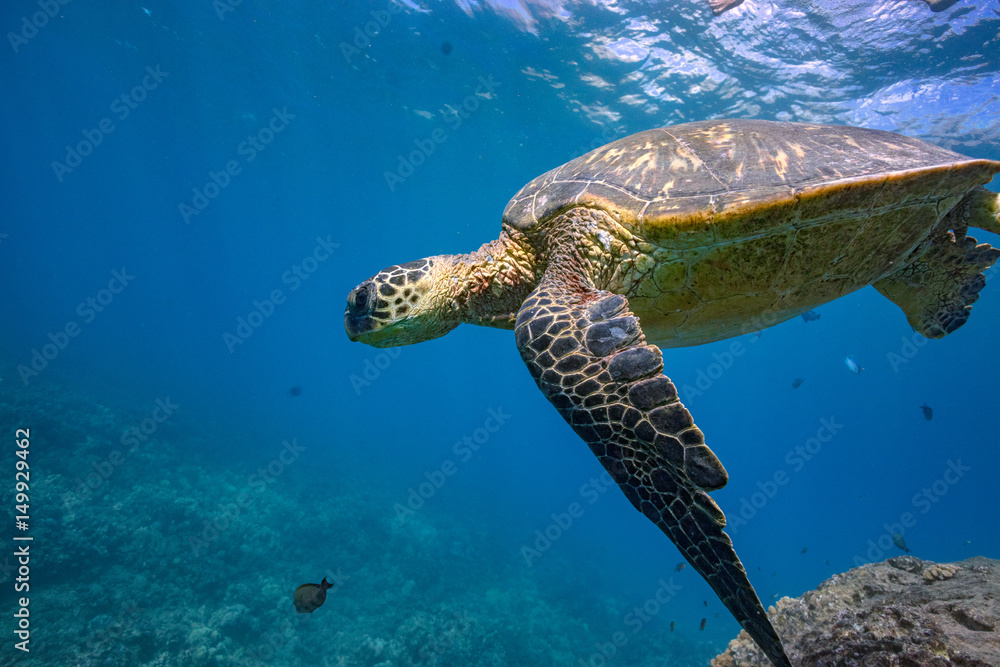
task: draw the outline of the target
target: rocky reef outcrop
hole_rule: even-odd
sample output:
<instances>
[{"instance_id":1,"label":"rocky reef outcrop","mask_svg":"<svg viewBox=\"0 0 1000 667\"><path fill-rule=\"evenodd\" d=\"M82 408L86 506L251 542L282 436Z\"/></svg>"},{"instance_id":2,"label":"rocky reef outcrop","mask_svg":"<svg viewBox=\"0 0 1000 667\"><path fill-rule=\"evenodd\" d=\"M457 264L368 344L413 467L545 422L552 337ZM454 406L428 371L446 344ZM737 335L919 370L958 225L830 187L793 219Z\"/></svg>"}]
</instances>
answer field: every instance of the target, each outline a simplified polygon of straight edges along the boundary
<instances>
[{"instance_id":1,"label":"rocky reef outcrop","mask_svg":"<svg viewBox=\"0 0 1000 667\"><path fill-rule=\"evenodd\" d=\"M834 576L799 598L781 598L768 614L782 640L792 663L798 667L1000 667L1000 561L978 557L951 564L939 564L908 556L901 556L853 569ZM712 667L770 667L770 663L744 631L730 643L728 649L712 661Z\"/></svg>"}]
</instances>

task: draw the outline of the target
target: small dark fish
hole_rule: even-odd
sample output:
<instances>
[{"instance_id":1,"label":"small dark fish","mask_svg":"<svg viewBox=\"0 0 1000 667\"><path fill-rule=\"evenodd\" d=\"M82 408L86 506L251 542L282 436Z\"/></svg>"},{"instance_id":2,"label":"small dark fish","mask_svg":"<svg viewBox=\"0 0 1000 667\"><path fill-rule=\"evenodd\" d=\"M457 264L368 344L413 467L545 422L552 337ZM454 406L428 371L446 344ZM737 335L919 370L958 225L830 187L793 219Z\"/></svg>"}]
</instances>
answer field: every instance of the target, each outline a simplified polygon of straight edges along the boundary
<instances>
[{"instance_id":1,"label":"small dark fish","mask_svg":"<svg viewBox=\"0 0 1000 667\"><path fill-rule=\"evenodd\" d=\"M700 624L699 631L703 631L706 625L707 620L706 618L702 618Z\"/></svg>"},{"instance_id":2,"label":"small dark fish","mask_svg":"<svg viewBox=\"0 0 1000 667\"><path fill-rule=\"evenodd\" d=\"M324 604L327 595L326 591L334 586L332 583L328 583L325 577L320 584L314 584L310 583L299 586L294 593L294 605L298 613L311 613Z\"/></svg>"},{"instance_id":3,"label":"small dark fish","mask_svg":"<svg viewBox=\"0 0 1000 667\"><path fill-rule=\"evenodd\" d=\"M301 395L303 389L299 386L292 386L289 391L289 395L293 397L297 397Z\"/></svg>"},{"instance_id":4,"label":"small dark fish","mask_svg":"<svg viewBox=\"0 0 1000 667\"><path fill-rule=\"evenodd\" d=\"M707 600L702 601L704 602L704 606L707 607L708 605Z\"/></svg>"},{"instance_id":5,"label":"small dark fish","mask_svg":"<svg viewBox=\"0 0 1000 667\"><path fill-rule=\"evenodd\" d=\"M799 387L804 383L805 379L803 378L797 378L793 380L792 384L793 388L797 388Z\"/></svg>"},{"instance_id":6,"label":"small dark fish","mask_svg":"<svg viewBox=\"0 0 1000 667\"><path fill-rule=\"evenodd\" d=\"M443 55L451 55L453 48L451 43L447 41L443 41L441 45L440 50Z\"/></svg>"},{"instance_id":7,"label":"small dark fish","mask_svg":"<svg viewBox=\"0 0 1000 667\"><path fill-rule=\"evenodd\" d=\"M808 550L808 547L804 547L801 551L802 554L806 554Z\"/></svg>"},{"instance_id":8,"label":"small dark fish","mask_svg":"<svg viewBox=\"0 0 1000 667\"><path fill-rule=\"evenodd\" d=\"M824 561L827 566L830 566L830 563L828 559L824 559L826 560Z\"/></svg>"},{"instance_id":9,"label":"small dark fish","mask_svg":"<svg viewBox=\"0 0 1000 667\"><path fill-rule=\"evenodd\" d=\"M801 316L804 321L808 323L809 322L817 320L821 318L821 315L811 310L801 315Z\"/></svg>"},{"instance_id":10,"label":"small dark fish","mask_svg":"<svg viewBox=\"0 0 1000 667\"><path fill-rule=\"evenodd\" d=\"M925 403L920 407L926 420L928 421L932 420L933 416L933 412L932 408Z\"/></svg>"},{"instance_id":11,"label":"small dark fish","mask_svg":"<svg viewBox=\"0 0 1000 667\"><path fill-rule=\"evenodd\" d=\"M678 564L677 564L675 568L675 572L679 572L683 570L687 565L687 563L683 562Z\"/></svg>"},{"instance_id":12,"label":"small dark fish","mask_svg":"<svg viewBox=\"0 0 1000 667\"><path fill-rule=\"evenodd\" d=\"M895 545L906 553L910 553L912 551L908 547L902 535L898 533L893 533L892 540Z\"/></svg>"},{"instance_id":13,"label":"small dark fish","mask_svg":"<svg viewBox=\"0 0 1000 667\"><path fill-rule=\"evenodd\" d=\"M676 622L672 621L670 623L670 632L673 632L675 627L675 623Z\"/></svg>"}]
</instances>

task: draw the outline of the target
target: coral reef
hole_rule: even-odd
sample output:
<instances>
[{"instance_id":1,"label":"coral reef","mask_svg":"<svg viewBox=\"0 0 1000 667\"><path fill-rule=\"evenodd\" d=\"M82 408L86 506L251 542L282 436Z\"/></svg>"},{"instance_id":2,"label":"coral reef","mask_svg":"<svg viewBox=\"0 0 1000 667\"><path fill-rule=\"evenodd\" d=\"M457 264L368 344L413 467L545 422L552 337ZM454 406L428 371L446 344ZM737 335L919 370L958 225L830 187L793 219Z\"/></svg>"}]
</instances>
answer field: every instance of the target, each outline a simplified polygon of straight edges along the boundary
<instances>
[{"instance_id":1,"label":"coral reef","mask_svg":"<svg viewBox=\"0 0 1000 667\"><path fill-rule=\"evenodd\" d=\"M850 667L929 666L996 667L1000 660L1000 561L979 557L952 564L930 563L911 556L900 556L838 574L799 598L783 598L768 612L794 665L805 667ZM713 667L770 667L770 663L744 631L712 663Z\"/></svg>"},{"instance_id":2,"label":"coral reef","mask_svg":"<svg viewBox=\"0 0 1000 667\"><path fill-rule=\"evenodd\" d=\"M923 578L927 583L937 580L944 580L949 579L955 575L962 567L951 564L932 564L923 571Z\"/></svg>"},{"instance_id":3,"label":"coral reef","mask_svg":"<svg viewBox=\"0 0 1000 667\"><path fill-rule=\"evenodd\" d=\"M568 565L560 581L551 581L511 560L509 545L482 528L480 519L426 507L401 523L391 509L401 489L380 487L348 470L342 477L304 462L289 465L266 484L252 483L254 473L280 450L279 443L258 444L254 454L215 460L206 455L236 437L172 417L135 448L123 444L122 434L149 413L101 405L94 398L39 384L7 393L0 384L0 421L32 428L32 529L38 554L32 558L31 614L42 630L32 635L31 653L16 657L19 665L223 666L294 665L398 667L418 665L577 665L623 626L621 603L590 594L585 574ZM695 636L653 631L630 643L619 662L636 665L704 665L720 647ZM313 614L296 614L291 597L297 585L325 577L336 583L322 609ZM9 586L12 556L0 557L0 585ZM12 484L0 488L0 502L13 506ZM555 585L574 591L572 599L556 592Z\"/></svg>"}]
</instances>

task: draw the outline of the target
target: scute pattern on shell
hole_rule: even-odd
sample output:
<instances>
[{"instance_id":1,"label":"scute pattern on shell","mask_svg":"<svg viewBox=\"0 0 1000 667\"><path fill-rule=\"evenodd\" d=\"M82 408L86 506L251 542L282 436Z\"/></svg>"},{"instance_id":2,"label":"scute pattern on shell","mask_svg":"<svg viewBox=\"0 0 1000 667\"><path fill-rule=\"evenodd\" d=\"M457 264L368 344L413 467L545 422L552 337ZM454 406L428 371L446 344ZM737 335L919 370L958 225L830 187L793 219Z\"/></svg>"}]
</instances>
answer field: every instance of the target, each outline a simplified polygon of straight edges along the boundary
<instances>
[{"instance_id":1,"label":"scute pattern on shell","mask_svg":"<svg viewBox=\"0 0 1000 667\"><path fill-rule=\"evenodd\" d=\"M619 213L624 221L633 224L671 224L678 221L709 220L728 210L745 211L768 207L771 202L788 201L797 193L815 190L825 195L850 189L853 183L884 180L890 175L939 169L945 181L948 172L960 168L990 170L990 160L975 160L915 139L888 132L855 127L788 123L748 119L702 121L640 132L597 149L533 179L509 201L502 220L523 232L562 210L576 205L593 206Z\"/></svg>"}]
</instances>

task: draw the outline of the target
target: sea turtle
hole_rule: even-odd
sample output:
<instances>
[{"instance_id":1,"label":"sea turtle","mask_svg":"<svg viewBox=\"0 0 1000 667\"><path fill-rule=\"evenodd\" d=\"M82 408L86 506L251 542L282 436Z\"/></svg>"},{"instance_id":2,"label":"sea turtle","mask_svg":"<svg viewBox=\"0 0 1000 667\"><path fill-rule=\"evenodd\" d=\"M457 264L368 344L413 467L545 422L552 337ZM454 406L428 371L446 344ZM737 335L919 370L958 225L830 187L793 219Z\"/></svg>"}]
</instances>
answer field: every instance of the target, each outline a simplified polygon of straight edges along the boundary
<instances>
[{"instance_id":1,"label":"sea turtle","mask_svg":"<svg viewBox=\"0 0 1000 667\"><path fill-rule=\"evenodd\" d=\"M936 339L962 326L999 251L966 235L969 225L1000 233L998 195L981 187L1000 171L1000 162L970 158L898 134L861 128L753 120L710 120L645 131L608 144L530 181L506 205L499 238L466 255L441 255L386 268L350 291L344 324L350 339L379 347L407 345L438 337L464 322L514 330L519 353L542 392L592 450L634 506L670 538L776 666L790 664L726 532L723 512L706 492L725 486L728 476L663 371L661 347L694 345L761 330L870 284L902 308L915 331Z\"/></svg>"}]
</instances>

